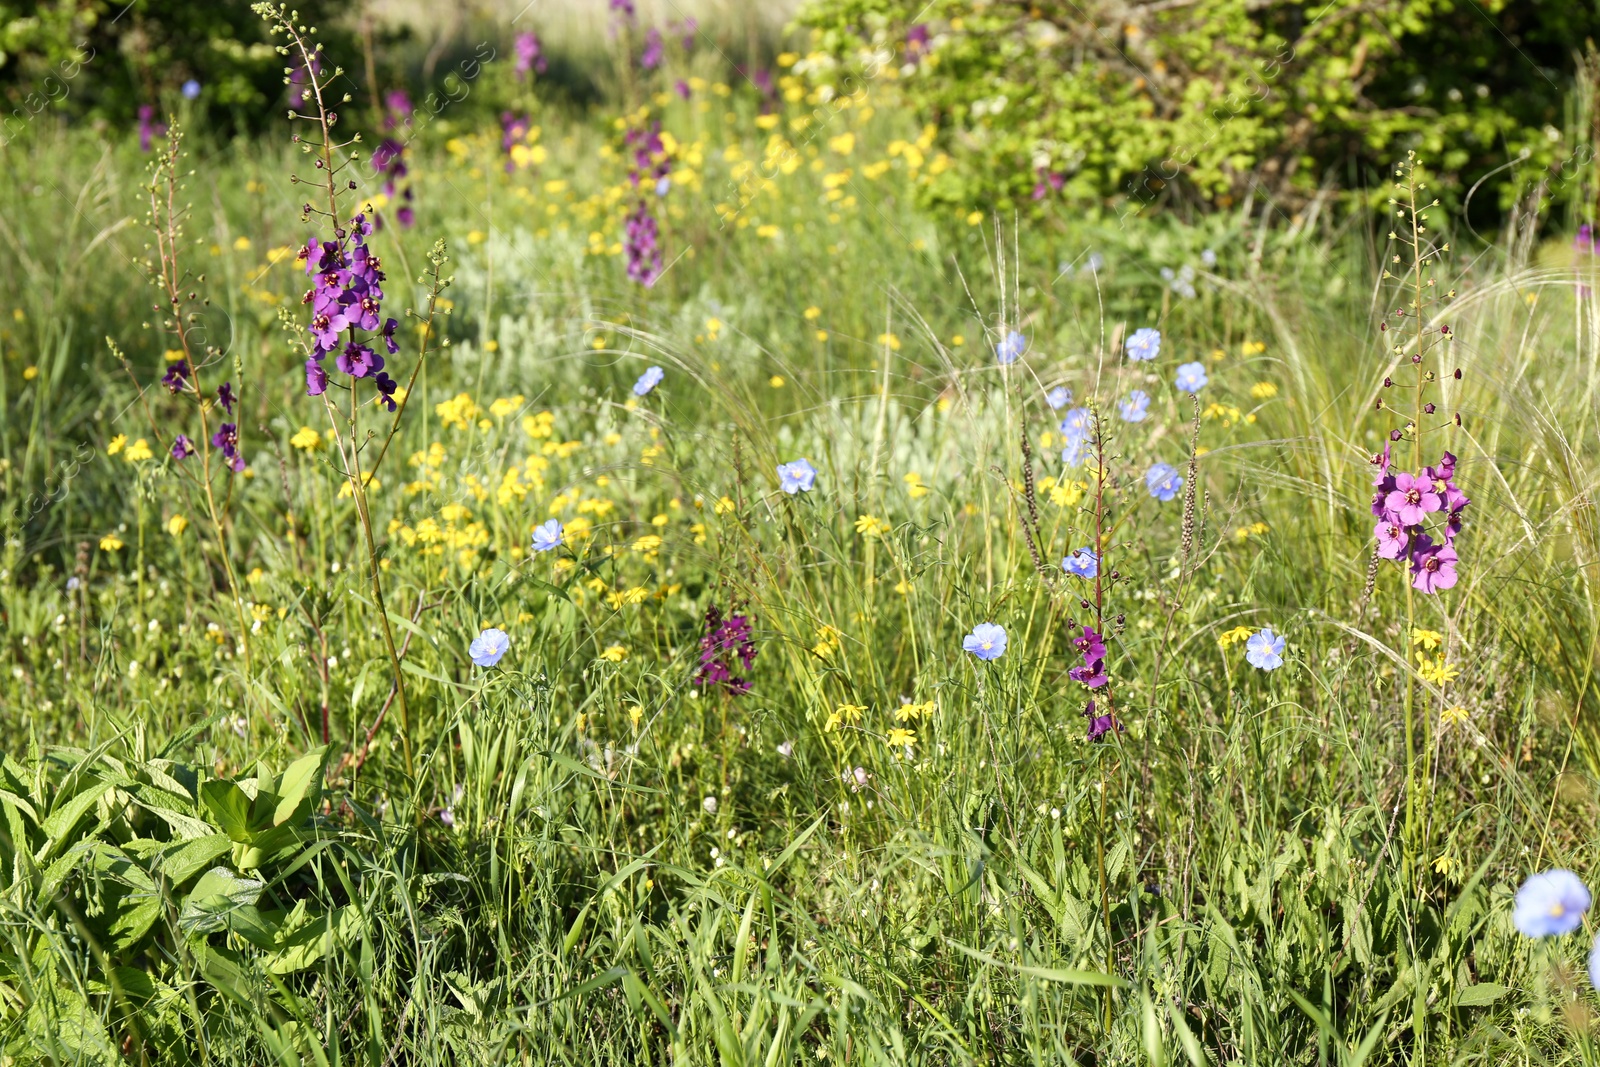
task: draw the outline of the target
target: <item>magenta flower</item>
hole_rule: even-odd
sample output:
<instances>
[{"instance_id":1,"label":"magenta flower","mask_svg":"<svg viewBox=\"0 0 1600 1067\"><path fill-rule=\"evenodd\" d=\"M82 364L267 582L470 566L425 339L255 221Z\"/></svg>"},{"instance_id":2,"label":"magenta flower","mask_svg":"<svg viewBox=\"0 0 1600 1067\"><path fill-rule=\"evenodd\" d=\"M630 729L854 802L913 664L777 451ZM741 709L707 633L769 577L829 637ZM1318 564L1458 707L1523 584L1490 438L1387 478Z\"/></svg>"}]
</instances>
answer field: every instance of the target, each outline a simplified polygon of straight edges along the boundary
<instances>
[{"instance_id":1,"label":"magenta flower","mask_svg":"<svg viewBox=\"0 0 1600 1067\"><path fill-rule=\"evenodd\" d=\"M1385 508L1402 527L1420 525L1428 514L1440 510L1442 503L1440 496L1432 490L1432 483L1406 471L1395 476L1395 488L1388 493L1384 501Z\"/></svg>"},{"instance_id":2,"label":"magenta flower","mask_svg":"<svg viewBox=\"0 0 1600 1067\"><path fill-rule=\"evenodd\" d=\"M1123 731L1123 726L1111 712L1103 715L1096 714L1096 704L1095 700L1089 700L1084 713L1089 720L1088 727L1087 740L1095 742L1100 740L1109 733Z\"/></svg>"},{"instance_id":3,"label":"magenta flower","mask_svg":"<svg viewBox=\"0 0 1600 1067\"><path fill-rule=\"evenodd\" d=\"M1456 565L1459 558L1449 542L1435 546L1426 535L1420 535L1411 556L1412 586L1426 594L1434 594L1454 586L1457 581Z\"/></svg>"},{"instance_id":4,"label":"magenta flower","mask_svg":"<svg viewBox=\"0 0 1600 1067\"><path fill-rule=\"evenodd\" d=\"M212 442L222 453L227 466L237 474L245 469L245 462L239 450L237 425L233 423L222 423L218 431L213 435Z\"/></svg>"},{"instance_id":5,"label":"magenta flower","mask_svg":"<svg viewBox=\"0 0 1600 1067\"><path fill-rule=\"evenodd\" d=\"M328 381L327 374L320 361L315 357L306 359L305 367L307 395L312 396L318 396L325 393Z\"/></svg>"},{"instance_id":6,"label":"magenta flower","mask_svg":"<svg viewBox=\"0 0 1600 1067\"><path fill-rule=\"evenodd\" d=\"M1374 530L1378 541L1378 554L1380 558L1394 560L1400 559L1405 553L1410 536L1403 528L1391 522L1380 522Z\"/></svg>"},{"instance_id":7,"label":"magenta flower","mask_svg":"<svg viewBox=\"0 0 1600 1067\"><path fill-rule=\"evenodd\" d=\"M194 448L189 438L183 434L177 434L170 450L173 459L180 461L194 454Z\"/></svg>"},{"instance_id":8,"label":"magenta flower","mask_svg":"<svg viewBox=\"0 0 1600 1067\"><path fill-rule=\"evenodd\" d=\"M750 621L744 614L731 614L725 620L717 606L713 605L706 610L705 621L706 632L701 641L700 664L693 678L693 684L708 688L720 688L735 696L749 692L752 684L744 675L750 671L757 653Z\"/></svg>"},{"instance_id":9,"label":"magenta flower","mask_svg":"<svg viewBox=\"0 0 1600 1067\"><path fill-rule=\"evenodd\" d=\"M188 366L186 360L180 359L171 364L161 380L161 384L174 395L183 390L188 373Z\"/></svg>"}]
</instances>

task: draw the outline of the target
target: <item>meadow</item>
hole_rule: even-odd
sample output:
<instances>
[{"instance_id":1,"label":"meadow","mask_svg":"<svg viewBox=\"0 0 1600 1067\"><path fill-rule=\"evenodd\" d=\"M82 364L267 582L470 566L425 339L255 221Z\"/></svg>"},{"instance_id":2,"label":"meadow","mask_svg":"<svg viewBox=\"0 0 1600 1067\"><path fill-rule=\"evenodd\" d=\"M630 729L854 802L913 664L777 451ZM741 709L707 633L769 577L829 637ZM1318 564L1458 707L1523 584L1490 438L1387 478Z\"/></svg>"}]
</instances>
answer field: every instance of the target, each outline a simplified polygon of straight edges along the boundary
<instances>
[{"instance_id":1,"label":"meadow","mask_svg":"<svg viewBox=\"0 0 1600 1067\"><path fill-rule=\"evenodd\" d=\"M330 125L338 75L298 66L299 115L257 139L211 137L177 105L133 130L38 125L8 144L0 186L1 739L0 1056L8 1063L563 1063L1592 1064L1597 1056L1587 936L1514 924L1514 894L1535 871L1593 872L1600 748L1600 522L1594 507L1600 326L1593 244L1540 217L1485 236L1433 200L1429 159L1395 159L1389 208L1172 216L931 208L920 194L951 162L885 83L822 95L786 53L769 88L702 66L601 109L529 105L495 121L450 96Z\"/></svg>"}]
</instances>

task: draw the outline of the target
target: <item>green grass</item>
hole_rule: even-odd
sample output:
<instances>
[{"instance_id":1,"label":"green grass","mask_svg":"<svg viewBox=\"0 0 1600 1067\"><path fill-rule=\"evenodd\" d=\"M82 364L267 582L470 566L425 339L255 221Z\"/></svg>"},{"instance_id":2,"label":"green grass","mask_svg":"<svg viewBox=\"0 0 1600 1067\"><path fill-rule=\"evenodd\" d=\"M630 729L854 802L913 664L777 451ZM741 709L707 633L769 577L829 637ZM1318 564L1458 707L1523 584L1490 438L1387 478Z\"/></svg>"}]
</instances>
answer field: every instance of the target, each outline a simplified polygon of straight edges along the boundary
<instances>
[{"instance_id":1,"label":"green grass","mask_svg":"<svg viewBox=\"0 0 1600 1067\"><path fill-rule=\"evenodd\" d=\"M412 711L415 775L406 776L394 713L357 759L391 687L355 514L327 452L290 445L304 425L328 433L276 316L302 321L298 266L268 252L303 240L288 153L245 143L196 149L184 259L225 355L207 378L242 381L245 476L215 475L227 526L220 551L194 487L175 474L106 335L150 388L167 349L143 282L142 161L129 145L41 131L0 177L4 476L1 858L0 1028L11 1062L290 1063L1586 1063L1592 999L1581 934L1535 945L1512 931L1509 895L1536 868L1594 869L1596 718L1595 325L1572 268L1460 241L1441 269L1453 336L1441 406L1465 420L1425 444L1454 449L1470 496L1460 585L1414 609L1459 673L1442 688L1415 678L1420 815L1408 836L1403 707L1412 660L1401 573L1385 562L1368 599L1370 456L1396 421L1371 403L1396 361L1376 323L1407 298L1374 277L1387 246L1355 218L1341 231L1215 221L1205 230L1062 215L1034 225L925 216L892 139L916 139L891 108L845 111L727 225L738 160L763 156L751 101L706 91L660 115L685 148L663 218L666 277L648 292L628 283L612 245L629 202L610 122L543 116L543 169L505 174L494 133L445 128L415 148L416 228L380 232L392 310L427 305L419 277L434 239L448 241L452 305L371 498ZM1092 493L1064 505L1039 490L1041 575L1024 539L1023 437L1038 479L1063 475L1043 388L1060 382L1108 407L1136 386L1155 398L1144 423L1111 421L1107 617L1125 616L1107 659L1125 734L1088 744L1069 620L1087 617L1058 560L1092 539ZM694 683L706 607L751 617L758 645L749 694L733 696ZM1187 553L1183 498L1158 504L1142 480L1154 460L1186 470L1195 431L1200 492ZM593 525L562 566L525 548L557 497ZM1289 640L1286 666L1258 672L1220 634L1269 624ZM292 761L312 751L327 763L317 802L277 809ZM465 649L485 623L508 630L512 649L495 671L473 669ZM1011 634L1006 656L986 665L961 652L961 636L992 619ZM1164 290L1158 268L1196 264L1204 247L1219 253L1192 300ZM910 755L885 743L901 701L931 702ZM778 494L774 464L804 455L822 472L811 495ZM1129 364L1118 340L1144 324L1166 335L1156 364ZM1206 363L1205 419L1169 383L1189 359ZM991 358L997 331L1021 321L1031 350L1006 371ZM145 399L164 434L198 419L157 387ZM211 863L264 886L200 891ZM220 849L191 871L170 854L187 837ZM650 364L667 371L659 391L632 403L628 386ZM152 460L106 454L116 434L152 441ZM241 633L220 553L239 577L250 633ZM479 411L450 427L437 407L463 393ZM229 780L250 809L228 823ZM840 705L867 709L829 730ZM828 142L855 130L849 158Z\"/></svg>"}]
</instances>

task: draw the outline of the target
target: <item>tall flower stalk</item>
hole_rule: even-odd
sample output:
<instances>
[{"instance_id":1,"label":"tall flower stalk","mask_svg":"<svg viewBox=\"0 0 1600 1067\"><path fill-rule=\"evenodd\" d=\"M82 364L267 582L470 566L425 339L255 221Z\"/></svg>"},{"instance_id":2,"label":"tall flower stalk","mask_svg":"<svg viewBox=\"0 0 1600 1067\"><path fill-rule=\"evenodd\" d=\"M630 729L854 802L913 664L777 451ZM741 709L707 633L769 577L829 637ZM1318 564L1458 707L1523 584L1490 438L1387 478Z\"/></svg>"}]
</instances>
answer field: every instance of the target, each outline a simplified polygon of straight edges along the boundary
<instances>
[{"instance_id":1,"label":"tall flower stalk","mask_svg":"<svg viewBox=\"0 0 1600 1067\"><path fill-rule=\"evenodd\" d=\"M1432 267L1449 249L1448 243L1436 243L1426 223L1438 200L1423 201L1426 186L1416 153L1410 153L1396 169L1397 194L1389 202L1396 223L1388 235L1393 246L1410 249L1410 265L1405 271L1385 270L1384 277L1396 281L1407 302L1380 324L1380 332L1389 333L1393 322L1392 358L1412 364L1410 411L1396 408L1380 395L1375 407L1396 409L1407 422L1392 430L1382 452L1373 457L1375 494L1373 501L1377 558L1401 561L1410 570L1405 589L1406 653L1416 624L1418 594L1435 595L1456 585L1458 559L1455 547L1469 499L1455 482L1457 457L1445 450L1435 466L1424 466L1423 436L1460 423L1460 415L1443 416L1427 394L1440 383L1439 363L1452 338L1448 324L1431 325L1427 309L1440 303ZM1416 710L1416 670L1406 670L1403 706L1407 777L1405 835L1406 878L1416 877L1416 853L1427 846L1418 833L1428 806L1426 768L1419 779L1417 764L1418 740L1426 750L1427 736L1419 738ZM1410 442L1411 471L1391 471L1394 444ZM1393 252L1390 266L1399 268L1402 254ZM1393 376L1384 378L1384 391L1395 388Z\"/></svg>"},{"instance_id":2,"label":"tall flower stalk","mask_svg":"<svg viewBox=\"0 0 1600 1067\"><path fill-rule=\"evenodd\" d=\"M340 118L328 102L329 85L343 73L338 67L325 74L316 60L321 50L307 39L316 30L298 26L286 8L262 2L253 9L288 41L279 52L292 58L302 77L302 109L289 117L314 124L309 138L296 133L295 142L313 159L318 175L310 181L294 174L290 181L315 188L326 206L308 201L302 207L302 221L316 220L332 230L333 240L310 237L300 255L313 286L304 297L312 316L299 343L305 352L306 394L321 398L341 468L353 500L367 555L370 589L391 667L394 702L400 714L402 750L407 776L414 775L413 723L393 627L387 611L369 493L370 485L396 433L432 336L438 295L450 282L440 274L445 260L443 241L436 244L430 258L430 298L428 315L421 329L422 344L405 390L387 373L385 357L376 350L379 344L390 357L399 353L396 319L382 317L384 270L366 242L373 224L360 212L347 219L341 210L340 193L356 189L357 182L339 176L359 164L359 155L349 149L360 139L336 140L334 130ZM365 410L375 405L386 409L390 419L386 433L362 424ZM375 459L363 468L363 452L373 441L381 441ZM332 354L336 375L329 376L326 359ZM341 408L336 392L346 392Z\"/></svg>"}]
</instances>

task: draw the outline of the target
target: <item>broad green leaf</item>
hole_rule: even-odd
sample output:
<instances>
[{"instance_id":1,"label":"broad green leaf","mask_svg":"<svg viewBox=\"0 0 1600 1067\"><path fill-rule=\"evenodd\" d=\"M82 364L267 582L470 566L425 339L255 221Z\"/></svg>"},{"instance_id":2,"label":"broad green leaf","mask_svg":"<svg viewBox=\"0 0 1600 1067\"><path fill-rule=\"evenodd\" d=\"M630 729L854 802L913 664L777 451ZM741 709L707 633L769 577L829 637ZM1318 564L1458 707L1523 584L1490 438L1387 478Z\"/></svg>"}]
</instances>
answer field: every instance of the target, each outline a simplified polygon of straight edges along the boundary
<instances>
[{"instance_id":1,"label":"broad green leaf","mask_svg":"<svg viewBox=\"0 0 1600 1067\"><path fill-rule=\"evenodd\" d=\"M248 841L250 832L249 818L251 799L234 781L212 780L201 784L201 798L206 810L210 812L217 825L235 842Z\"/></svg>"},{"instance_id":2,"label":"broad green leaf","mask_svg":"<svg viewBox=\"0 0 1600 1067\"><path fill-rule=\"evenodd\" d=\"M1452 999L1454 1005L1460 1007L1474 1007L1490 1005L1512 991L1509 987L1493 983L1478 983L1458 990Z\"/></svg>"},{"instance_id":3,"label":"broad green leaf","mask_svg":"<svg viewBox=\"0 0 1600 1067\"><path fill-rule=\"evenodd\" d=\"M255 904L265 884L261 880L244 877L224 867L217 867L203 874L185 901L179 915L179 925L185 932L203 934L222 929L231 910Z\"/></svg>"},{"instance_id":4,"label":"broad green leaf","mask_svg":"<svg viewBox=\"0 0 1600 1067\"><path fill-rule=\"evenodd\" d=\"M291 821L298 822L303 820L315 806L320 796L323 771L327 748L323 746L313 750L291 764L284 772L279 791L279 800L273 816L273 825L281 826ZM305 812L298 813L304 800Z\"/></svg>"}]
</instances>

